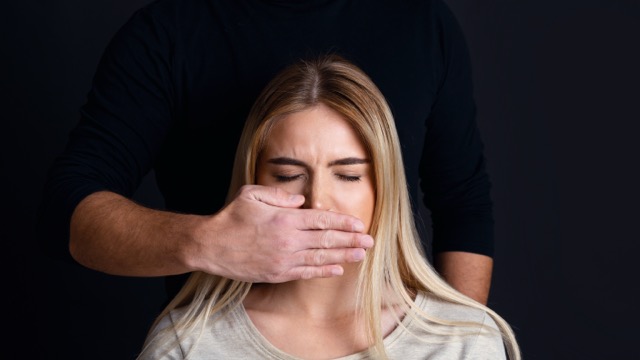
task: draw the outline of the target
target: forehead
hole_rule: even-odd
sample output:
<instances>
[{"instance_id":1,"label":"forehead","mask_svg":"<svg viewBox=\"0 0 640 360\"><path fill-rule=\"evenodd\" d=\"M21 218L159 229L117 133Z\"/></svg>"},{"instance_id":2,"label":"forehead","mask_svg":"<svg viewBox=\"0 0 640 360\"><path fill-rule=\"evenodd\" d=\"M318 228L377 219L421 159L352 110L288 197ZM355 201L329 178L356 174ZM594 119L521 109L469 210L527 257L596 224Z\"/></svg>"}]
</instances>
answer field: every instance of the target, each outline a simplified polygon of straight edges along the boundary
<instances>
[{"instance_id":1,"label":"forehead","mask_svg":"<svg viewBox=\"0 0 640 360\"><path fill-rule=\"evenodd\" d=\"M292 149L299 151L305 149L328 153L353 152L351 156L355 155L364 156L365 152L363 143L352 125L340 113L322 104L287 115L275 121L267 137L265 152L279 152Z\"/></svg>"}]
</instances>

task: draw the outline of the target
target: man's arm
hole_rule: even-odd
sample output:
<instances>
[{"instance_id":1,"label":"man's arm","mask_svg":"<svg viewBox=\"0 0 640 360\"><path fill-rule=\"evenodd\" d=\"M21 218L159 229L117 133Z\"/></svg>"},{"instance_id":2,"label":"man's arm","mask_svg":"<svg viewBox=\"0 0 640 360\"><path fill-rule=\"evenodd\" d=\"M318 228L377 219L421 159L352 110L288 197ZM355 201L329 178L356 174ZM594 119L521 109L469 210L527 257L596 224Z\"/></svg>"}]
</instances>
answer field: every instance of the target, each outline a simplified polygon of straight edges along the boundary
<instances>
[{"instance_id":1,"label":"man's arm","mask_svg":"<svg viewBox=\"0 0 640 360\"><path fill-rule=\"evenodd\" d=\"M235 279L254 282L280 282L303 278L338 276L342 274L343 268L336 264L363 260L366 248L373 246L373 238L360 232L365 228L361 221L353 217L332 212L296 209L304 202L303 196L292 196L277 189L258 186L245 186L234 200L219 213L209 216L189 215L149 209L115 193L104 191L93 193L81 201L73 213L70 232L70 252L74 259L84 266L109 274L131 276L158 276L200 271Z\"/></svg>"},{"instance_id":2,"label":"man's arm","mask_svg":"<svg viewBox=\"0 0 640 360\"><path fill-rule=\"evenodd\" d=\"M489 256L467 252L451 251L436 254L434 257L435 268L449 284L462 293L485 305L487 304L490 289L493 263L493 259Z\"/></svg>"},{"instance_id":3,"label":"man's arm","mask_svg":"<svg viewBox=\"0 0 640 360\"><path fill-rule=\"evenodd\" d=\"M43 246L49 254L105 273L132 276L155 276L185 273L196 270L240 280L277 282L310 277L339 275L343 269L336 264L361 260L364 256L364 249L372 246L372 237L362 233L362 222L352 217L318 210L298 209L304 200L269 188L254 186L245 186L231 202L216 214L205 216L188 215L146 208L130 200L144 177L153 167L174 124L176 103L173 61L172 23L165 19L160 19L147 8L142 8L117 32L102 56L87 101L81 110L81 120L71 133L65 150L50 169L38 218L38 233Z\"/></svg>"},{"instance_id":4,"label":"man's arm","mask_svg":"<svg viewBox=\"0 0 640 360\"><path fill-rule=\"evenodd\" d=\"M476 108L473 91L471 63L464 34L453 14L444 1L438 1L435 21L435 51L440 54L442 61L438 72L441 76L441 83L427 123L427 131L420 168L421 186L426 207L431 211L433 231L433 250L435 267L454 288L482 303L486 303L492 277L494 232L493 205L490 193L491 186L484 156L484 147L476 121Z\"/></svg>"}]
</instances>

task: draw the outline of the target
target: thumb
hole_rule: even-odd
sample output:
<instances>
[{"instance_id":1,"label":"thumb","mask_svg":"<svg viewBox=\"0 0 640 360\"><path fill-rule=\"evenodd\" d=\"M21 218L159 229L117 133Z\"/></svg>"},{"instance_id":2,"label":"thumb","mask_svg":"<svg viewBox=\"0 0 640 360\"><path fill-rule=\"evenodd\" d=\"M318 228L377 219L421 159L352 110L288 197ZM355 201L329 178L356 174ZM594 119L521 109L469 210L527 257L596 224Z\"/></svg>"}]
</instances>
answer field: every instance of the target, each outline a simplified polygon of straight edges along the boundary
<instances>
[{"instance_id":1,"label":"thumb","mask_svg":"<svg viewBox=\"0 0 640 360\"><path fill-rule=\"evenodd\" d=\"M251 197L256 200L272 206L298 208L304 203L304 196L302 195L290 193L280 188L267 186L257 186L250 193Z\"/></svg>"}]
</instances>

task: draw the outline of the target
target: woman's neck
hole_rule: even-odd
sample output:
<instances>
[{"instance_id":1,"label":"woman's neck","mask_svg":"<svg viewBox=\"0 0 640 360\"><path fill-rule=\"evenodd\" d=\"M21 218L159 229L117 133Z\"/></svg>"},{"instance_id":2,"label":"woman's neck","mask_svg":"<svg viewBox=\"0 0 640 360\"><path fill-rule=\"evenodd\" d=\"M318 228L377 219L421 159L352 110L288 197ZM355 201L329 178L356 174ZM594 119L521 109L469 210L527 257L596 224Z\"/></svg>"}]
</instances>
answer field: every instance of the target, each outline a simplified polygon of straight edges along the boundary
<instances>
[{"instance_id":1,"label":"woman's neck","mask_svg":"<svg viewBox=\"0 0 640 360\"><path fill-rule=\"evenodd\" d=\"M300 280L276 284L255 284L244 302L245 308L260 311L277 313L321 321L334 321L348 317L353 320L357 307L356 300L358 269L357 264L345 264L343 276L327 278L318 278L306 280Z\"/></svg>"},{"instance_id":2,"label":"woman's neck","mask_svg":"<svg viewBox=\"0 0 640 360\"><path fill-rule=\"evenodd\" d=\"M250 319L264 338L277 348L293 356L310 359L321 359L341 357L364 350L370 345L366 336L366 326L361 312L357 310L356 295L357 289L358 267L346 265L344 275L337 277L294 281L278 284L255 284L245 299L244 306Z\"/></svg>"}]
</instances>

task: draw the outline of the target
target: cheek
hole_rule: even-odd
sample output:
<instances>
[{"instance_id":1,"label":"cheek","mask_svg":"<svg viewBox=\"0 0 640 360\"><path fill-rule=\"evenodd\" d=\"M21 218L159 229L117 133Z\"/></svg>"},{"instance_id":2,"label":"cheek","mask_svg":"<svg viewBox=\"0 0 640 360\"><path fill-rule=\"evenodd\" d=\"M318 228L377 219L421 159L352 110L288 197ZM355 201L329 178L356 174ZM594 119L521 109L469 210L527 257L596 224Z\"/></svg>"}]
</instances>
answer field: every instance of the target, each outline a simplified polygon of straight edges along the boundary
<instances>
[{"instance_id":1,"label":"cheek","mask_svg":"<svg viewBox=\"0 0 640 360\"><path fill-rule=\"evenodd\" d=\"M373 215L375 204L375 195L372 191L365 201L366 206L363 206L363 214L361 215L361 219L365 225L366 233L369 233L371 228Z\"/></svg>"},{"instance_id":2,"label":"cheek","mask_svg":"<svg viewBox=\"0 0 640 360\"><path fill-rule=\"evenodd\" d=\"M348 191L343 194L340 198L342 212L352 215L360 219L365 224L365 232L369 232L371 226L375 202L375 192L372 186L363 186L361 189Z\"/></svg>"}]
</instances>

